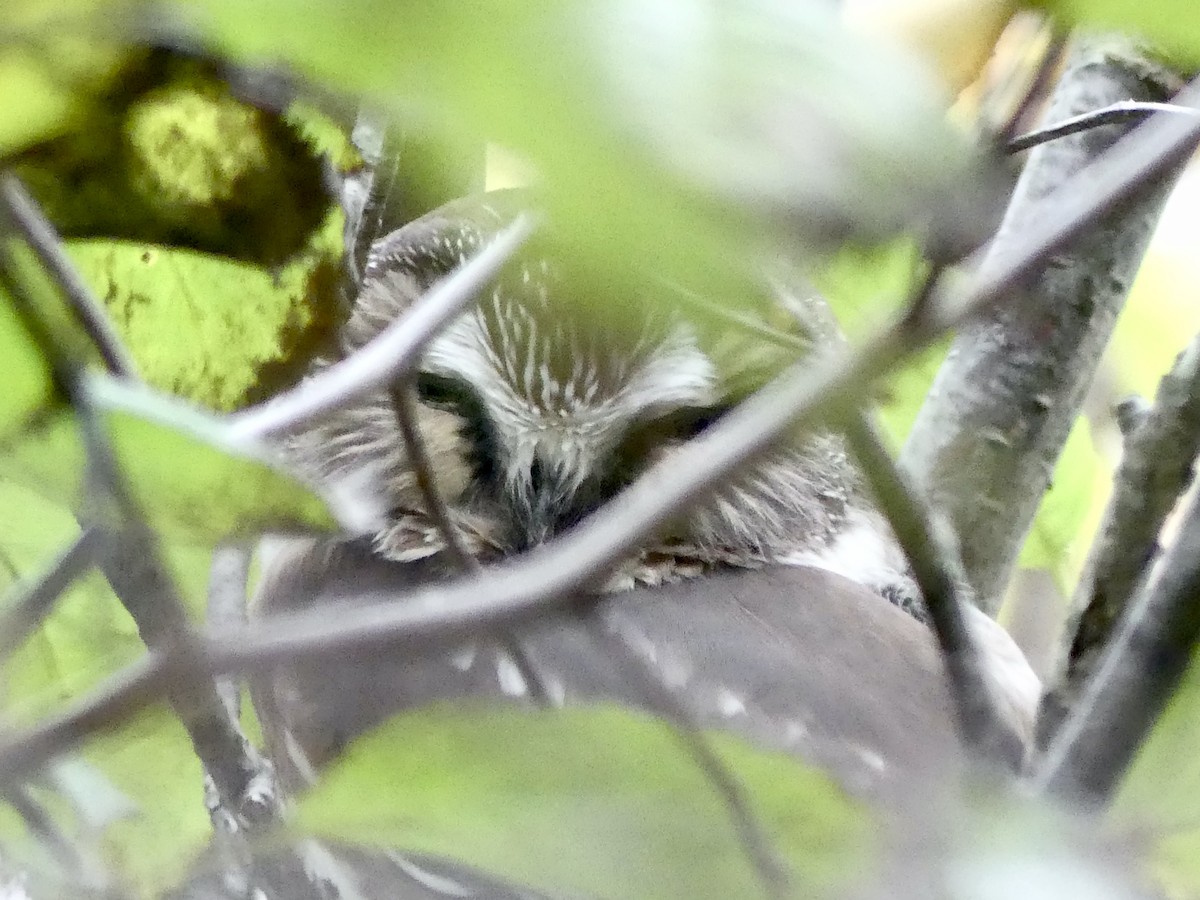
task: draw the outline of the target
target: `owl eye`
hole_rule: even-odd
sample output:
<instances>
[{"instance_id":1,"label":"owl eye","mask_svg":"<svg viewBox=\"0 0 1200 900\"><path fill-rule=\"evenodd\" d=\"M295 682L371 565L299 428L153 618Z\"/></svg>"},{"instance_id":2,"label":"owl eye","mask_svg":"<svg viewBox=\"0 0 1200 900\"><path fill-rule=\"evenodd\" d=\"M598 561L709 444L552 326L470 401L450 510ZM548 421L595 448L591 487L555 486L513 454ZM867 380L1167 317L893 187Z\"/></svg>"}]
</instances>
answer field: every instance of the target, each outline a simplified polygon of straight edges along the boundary
<instances>
[{"instance_id":1,"label":"owl eye","mask_svg":"<svg viewBox=\"0 0 1200 900\"><path fill-rule=\"evenodd\" d=\"M456 379L446 376L429 373L421 373L416 380L416 387L418 398L422 403L433 407L447 410L460 411L465 407L473 404L475 398L469 386Z\"/></svg>"},{"instance_id":2,"label":"owl eye","mask_svg":"<svg viewBox=\"0 0 1200 900\"><path fill-rule=\"evenodd\" d=\"M696 407L682 407L653 418L646 422L643 427L650 429L661 439L688 439L700 434L727 411L727 406L698 406Z\"/></svg>"}]
</instances>

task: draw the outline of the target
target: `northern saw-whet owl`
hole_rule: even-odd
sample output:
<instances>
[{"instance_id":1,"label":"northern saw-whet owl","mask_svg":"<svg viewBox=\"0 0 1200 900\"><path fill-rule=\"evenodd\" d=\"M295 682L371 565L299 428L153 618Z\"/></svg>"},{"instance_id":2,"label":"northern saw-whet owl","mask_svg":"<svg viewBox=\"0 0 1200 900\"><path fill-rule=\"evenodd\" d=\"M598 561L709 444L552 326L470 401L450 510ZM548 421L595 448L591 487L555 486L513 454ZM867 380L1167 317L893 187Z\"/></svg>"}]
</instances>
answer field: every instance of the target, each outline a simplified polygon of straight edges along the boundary
<instances>
[{"instance_id":1,"label":"northern saw-whet owl","mask_svg":"<svg viewBox=\"0 0 1200 900\"><path fill-rule=\"evenodd\" d=\"M527 550L570 528L776 373L785 361L780 352L689 305L581 288L534 239L504 268L495 282L429 344L414 379L421 430L437 483L464 546L482 564ZM823 568L856 581L919 616L922 607L890 528L870 503L840 435L812 430L800 434L738 473L708 499L681 514L662 534L610 577L605 592L676 582L724 570L778 565ZM367 541L304 541L268 554L256 604L260 613L301 607L346 594L342 580L369 587L378 576L406 586L455 574L442 536L429 515L406 453L393 391L384 389L283 440L285 453L303 470L326 484L362 493L386 511L386 526ZM305 780L356 734L402 708L435 698L444 678L419 661L372 659L374 695L337 687L327 667L259 682L254 692L275 756L286 754ZM358 296L341 334L340 354L349 354L375 337L432 285L470 257L516 214L520 196L504 192L450 203L375 242ZM839 337L821 300L775 291L760 311L768 319L782 314L817 356ZM1000 626L973 610L976 630L1018 676L1020 719L1037 704L1036 678ZM475 659L469 647L454 660L467 660ZM779 603L803 603L804 598L780 597ZM506 694L502 652L499 683Z\"/></svg>"}]
</instances>

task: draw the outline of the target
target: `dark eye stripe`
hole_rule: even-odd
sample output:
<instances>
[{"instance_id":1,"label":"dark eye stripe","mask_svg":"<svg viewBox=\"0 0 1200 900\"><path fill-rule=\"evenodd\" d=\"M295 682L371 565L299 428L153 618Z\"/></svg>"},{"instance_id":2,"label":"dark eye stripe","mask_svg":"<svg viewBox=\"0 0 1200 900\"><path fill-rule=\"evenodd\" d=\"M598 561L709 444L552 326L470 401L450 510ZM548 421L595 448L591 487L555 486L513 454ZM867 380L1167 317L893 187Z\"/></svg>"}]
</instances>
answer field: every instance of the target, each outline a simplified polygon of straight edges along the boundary
<instances>
[{"instance_id":1,"label":"dark eye stripe","mask_svg":"<svg viewBox=\"0 0 1200 900\"><path fill-rule=\"evenodd\" d=\"M421 373L416 380L416 387L418 398L422 403L439 408L457 411L464 411L478 404L476 396L469 386L455 378L429 373Z\"/></svg>"}]
</instances>

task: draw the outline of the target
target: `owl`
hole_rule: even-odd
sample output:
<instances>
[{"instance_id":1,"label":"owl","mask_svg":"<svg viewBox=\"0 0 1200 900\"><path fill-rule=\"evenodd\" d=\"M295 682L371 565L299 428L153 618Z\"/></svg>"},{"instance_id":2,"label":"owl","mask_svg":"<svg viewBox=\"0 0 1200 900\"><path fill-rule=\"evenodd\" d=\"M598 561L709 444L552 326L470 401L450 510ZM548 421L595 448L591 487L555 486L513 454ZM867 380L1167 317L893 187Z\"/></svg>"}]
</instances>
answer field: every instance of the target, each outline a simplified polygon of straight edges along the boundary
<instances>
[{"instance_id":1,"label":"owl","mask_svg":"<svg viewBox=\"0 0 1200 900\"><path fill-rule=\"evenodd\" d=\"M350 594L403 589L452 576L459 566L426 503L398 423L398 390L415 392L418 426L457 541L478 566L526 552L573 528L654 464L670 465L671 455L796 357L689 300L681 289L646 276L631 294L628 280L609 283L573 270L551 243L534 238L428 346L414 374L282 439L282 452L309 477L379 508L384 524L376 533L356 540L284 542L264 554L264 577L254 606L258 615L344 600ZM643 610L655 602L655 590L673 585L670 603L728 581L732 573L806 566L850 581L920 618L924 612L893 534L871 503L841 437L831 431L798 431L675 519L612 574L599 590L613 595L632 590ZM333 676L334 663L292 667L252 686L273 754L293 784L304 785L357 734L404 708L451 696L528 696L529 686L503 643L483 641L427 658L340 660L346 679ZM404 314L420 295L479 251L520 210L521 194L502 192L451 202L379 240L372 249L356 301L342 330L338 355L352 354ZM766 276L762 298L738 305L739 314L784 328L815 362L841 339L820 299L790 294ZM590 684L581 685L584 655L564 626L528 639L540 649L552 701L564 702L575 688L599 698L621 691L597 668ZM1039 688L1024 659L1000 627L977 611L972 621L1020 683L1019 717L1032 716ZM724 676L709 692L716 707L735 679ZM776 606L810 602L781 588ZM689 648L686 669L699 672L707 664ZM719 651L753 660L753 646ZM371 689L347 689L342 682L352 677Z\"/></svg>"}]
</instances>

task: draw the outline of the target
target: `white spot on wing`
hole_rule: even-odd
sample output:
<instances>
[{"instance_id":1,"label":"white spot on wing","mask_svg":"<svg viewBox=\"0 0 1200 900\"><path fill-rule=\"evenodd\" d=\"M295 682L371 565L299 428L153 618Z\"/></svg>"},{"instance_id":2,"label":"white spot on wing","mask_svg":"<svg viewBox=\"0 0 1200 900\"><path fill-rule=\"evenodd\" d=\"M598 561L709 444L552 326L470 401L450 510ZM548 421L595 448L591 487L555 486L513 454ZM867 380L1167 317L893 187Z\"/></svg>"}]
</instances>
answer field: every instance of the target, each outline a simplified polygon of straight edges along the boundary
<instances>
[{"instance_id":1,"label":"white spot on wing","mask_svg":"<svg viewBox=\"0 0 1200 900\"><path fill-rule=\"evenodd\" d=\"M518 697L526 695L528 687L515 662L507 653L501 652L497 654L496 670L501 691L508 696Z\"/></svg>"}]
</instances>

